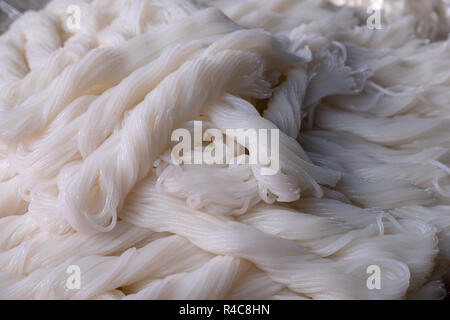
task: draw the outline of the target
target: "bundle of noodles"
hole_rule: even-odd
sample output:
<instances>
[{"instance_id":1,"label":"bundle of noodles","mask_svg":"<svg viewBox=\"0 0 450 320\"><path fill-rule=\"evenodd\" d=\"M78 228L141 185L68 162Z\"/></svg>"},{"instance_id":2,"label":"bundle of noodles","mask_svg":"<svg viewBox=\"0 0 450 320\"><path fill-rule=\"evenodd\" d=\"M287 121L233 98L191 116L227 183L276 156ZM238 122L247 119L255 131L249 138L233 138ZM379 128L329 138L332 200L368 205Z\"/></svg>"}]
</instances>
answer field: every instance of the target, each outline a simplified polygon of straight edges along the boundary
<instances>
[{"instance_id":1,"label":"bundle of noodles","mask_svg":"<svg viewBox=\"0 0 450 320\"><path fill-rule=\"evenodd\" d=\"M448 12L450 12L450 2L447 0L429 0L425 1L419 0L330 0L337 5L345 5L358 6L365 11L367 7L371 8L368 12L374 12L374 9L379 8L383 11L383 19L390 22L403 16L408 15L413 15L416 19L415 27L416 29L416 34L420 37L434 41L439 40L447 39L450 32L450 26L448 18Z\"/></svg>"},{"instance_id":2,"label":"bundle of noodles","mask_svg":"<svg viewBox=\"0 0 450 320\"><path fill-rule=\"evenodd\" d=\"M416 35L416 18L401 16L379 30L368 30L361 9L310 0L201 0L93 0L53 0L42 11L24 13L0 38L0 299L440 299L446 295L445 282L450 262L450 66L448 42L427 42ZM194 135L196 120L229 139L228 129L279 129L279 168L274 175L261 174L267 163L194 164L173 162L172 131L183 128ZM231 138L234 160L254 157L253 141ZM209 142L195 142L188 151L197 152L212 148L227 148L227 143L210 137ZM369 266L379 266L382 287L372 290L367 284ZM69 266L79 266L81 285L75 289L67 285ZM74 5L80 9L79 28L69 28L67 8Z\"/></svg>"}]
</instances>

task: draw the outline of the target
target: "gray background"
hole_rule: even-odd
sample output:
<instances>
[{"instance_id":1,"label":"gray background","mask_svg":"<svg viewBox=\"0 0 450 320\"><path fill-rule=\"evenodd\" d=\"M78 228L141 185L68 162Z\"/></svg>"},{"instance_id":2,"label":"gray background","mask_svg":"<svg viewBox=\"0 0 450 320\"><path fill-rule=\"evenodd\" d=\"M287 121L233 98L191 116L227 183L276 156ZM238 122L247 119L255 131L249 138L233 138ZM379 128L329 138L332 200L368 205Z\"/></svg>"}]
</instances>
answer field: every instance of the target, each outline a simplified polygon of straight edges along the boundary
<instances>
[{"instance_id":1,"label":"gray background","mask_svg":"<svg viewBox=\"0 0 450 320\"><path fill-rule=\"evenodd\" d=\"M7 30L8 26L11 24L14 19L14 14L17 13L19 14L27 10L38 10L45 6L45 4L50 0L0 0L0 34ZM10 8L14 9L11 12Z\"/></svg>"}]
</instances>

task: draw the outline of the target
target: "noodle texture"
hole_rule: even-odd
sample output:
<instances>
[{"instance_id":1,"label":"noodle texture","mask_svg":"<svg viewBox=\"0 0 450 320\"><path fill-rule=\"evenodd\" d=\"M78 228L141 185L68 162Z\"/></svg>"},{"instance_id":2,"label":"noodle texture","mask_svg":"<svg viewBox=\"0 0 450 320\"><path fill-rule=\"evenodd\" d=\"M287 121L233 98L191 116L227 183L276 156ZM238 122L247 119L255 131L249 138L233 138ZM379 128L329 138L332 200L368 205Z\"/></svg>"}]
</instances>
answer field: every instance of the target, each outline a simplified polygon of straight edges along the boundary
<instances>
[{"instance_id":1,"label":"noodle texture","mask_svg":"<svg viewBox=\"0 0 450 320\"><path fill-rule=\"evenodd\" d=\"M441 299L446 297L450 259L450 47L445 7L429 3L440 21L435 24L411 3L400 11L388 10L380 28L368 28L366 8L313 0L53 0L42 10L23 13L0 37L0 299ZM268 175L269 163L247 161L255 156L255 141L230 137L231 130L278 133L262 144L271 149L271 166L277 156L277 169ZM186 155L212 149L232 151L227 161L211 163L187 161ZM173 161L179 139L173 139L175 131L197 135L199 122L206 133L178 155L185 161Z\"/></svg>"}]
</instances>

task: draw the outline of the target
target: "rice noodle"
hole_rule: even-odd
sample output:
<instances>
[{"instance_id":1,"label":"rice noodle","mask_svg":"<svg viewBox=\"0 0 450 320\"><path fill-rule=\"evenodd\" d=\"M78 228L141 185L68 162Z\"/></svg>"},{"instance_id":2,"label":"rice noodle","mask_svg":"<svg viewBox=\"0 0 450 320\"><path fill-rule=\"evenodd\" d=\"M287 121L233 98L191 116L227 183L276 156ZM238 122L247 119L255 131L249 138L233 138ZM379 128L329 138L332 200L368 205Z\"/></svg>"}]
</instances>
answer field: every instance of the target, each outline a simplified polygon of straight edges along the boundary
<instances>
[{"instance_id":1,"label":"rice noodle","mask_svg":"<svg viewBox=\"0 0 450 320\"><path fill-rule=\"evenodd\" d=\"M23 13L0 38L0 299L443 299L450 262L450 79L449 40L434 42L448 32L442 7L432 7L440 13L437 28L426 18L407 16L418 11L413 4L396 17L390 8L383 30L368 30L362 8L310 0L113 0L53 0L41 11ZM190 164L173 162L171 132L181 128L194 135L197 120L229 139L228 129L279 130L279 170L273 175L263 175L261 163ZM252 141L232 140L232 160L253 158ZM374 291L367 288L368 266L380 266L382 288ZM77 5L82 16L79 30L66 25L68 5ZM67 288L68 267L76 265L81 271L81 288ZM211 146L226 149L229 145L216 139L190 146L193 153Z\"/></svg>"}]
</instances>

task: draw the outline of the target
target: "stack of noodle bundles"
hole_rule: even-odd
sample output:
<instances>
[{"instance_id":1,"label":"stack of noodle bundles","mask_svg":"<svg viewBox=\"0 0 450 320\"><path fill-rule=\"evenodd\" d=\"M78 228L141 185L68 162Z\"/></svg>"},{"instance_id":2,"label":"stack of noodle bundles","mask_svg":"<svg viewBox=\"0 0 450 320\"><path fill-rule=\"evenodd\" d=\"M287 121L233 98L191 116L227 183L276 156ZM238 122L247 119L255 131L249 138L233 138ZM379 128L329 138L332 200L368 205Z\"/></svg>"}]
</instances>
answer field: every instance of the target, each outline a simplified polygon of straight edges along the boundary
<instances>
[{"instance_id":1,"label":"stack of noodle bundles","mask_svg":"<svg viewBox=\"0 0 450 320\"><path fill-rule=\"evenodd\" d=\"M405 15L377 31L366 28L366 14L355 8L310 0L228 0L224 1L162 0L106 1L54 0L41 11L24 13L0 39L0 299L15 299L437 299L445 296L445 280L450 258L450 50L448 42L429 43L415 36L416 19ZM175 164L171 157L173 130L181 128L192 131L195 119L226 134L227 129L279 129L279 171L273 175L261 175L262 164ZM75 289L67 284L69 269L75 265L80 272L81 284ZM371 288L368 270L376 266L379 271L381 288ZM249 157L250 146L244 143L234 156ZM79 15L75 27L67 10L71 5Z\"/></svg>"}]
</instances>

